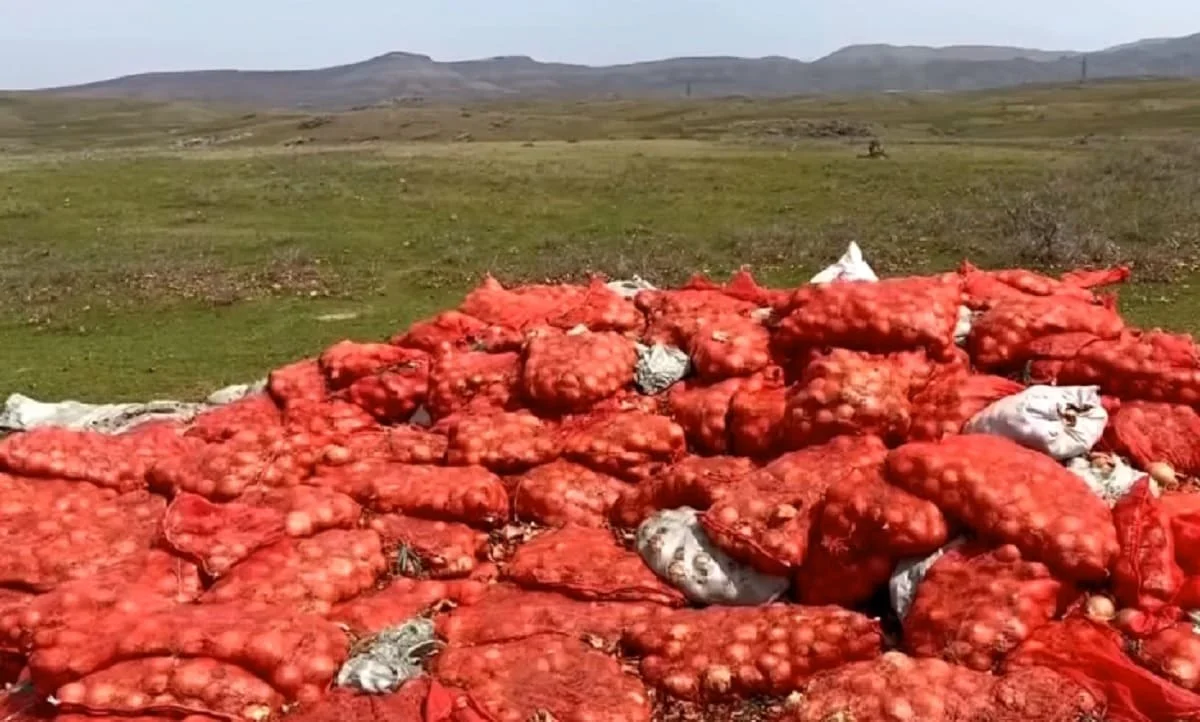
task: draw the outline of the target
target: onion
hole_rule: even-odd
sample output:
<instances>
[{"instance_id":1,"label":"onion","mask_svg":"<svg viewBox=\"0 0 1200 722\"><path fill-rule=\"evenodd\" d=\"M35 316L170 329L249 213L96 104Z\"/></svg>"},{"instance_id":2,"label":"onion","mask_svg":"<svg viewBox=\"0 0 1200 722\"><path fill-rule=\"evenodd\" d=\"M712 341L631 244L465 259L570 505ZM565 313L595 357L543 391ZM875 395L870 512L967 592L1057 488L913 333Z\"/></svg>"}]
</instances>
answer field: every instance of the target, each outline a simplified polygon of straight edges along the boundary
<instances>
[{"instance_id":1,"label":"onion","mask_svg":"<svg viewBox=\"0 0 1200 722\"><path fill-rule=\"evenodd\" d=\"M295 664L288 663L281 665L275 669L272 675L272 681L277 688L284 690L294 690L299 688L304 682L304 675L300 667Z\"/></svg>"},{"instance_id":2,"label":"onion","mask_svg":"<svg viewBox=\"0 0 1200 722\"><path fill-rule=\"evenodd\" d=\"M96 683L89 686L86 693L86 703L89 708L97 710L105 710L109 709L118 693L116 689L113 685L106 683Z\"/></svg>"},{"instance_id":3,"label":"onion","mask_svg":"<svg viewBox=\"0 0 1200 722\"><path fill-rule=\"evenodd\" d=\"M1161 486L1172 487L1177 483L1177 478L1175 470L1168 464L1164 462L1154 462L1147 467L1147 471L1153 480Z\"/></svg>"},{"instance_id":4,"label":"onion","mask_svg":"<svg viewBox=\"0 0 1200 722\"><path fill-rule=\"evenodd\" d=\"M1147 616L1142 612L1135 609L1127 608L1119 611L1114 618L1113 623L1117 628L1126 631L1133 631L1138 629L1144 625Z\"/></svg>"},{"instance_id":5,"label":"onion","mask_svg":"<svg viewBox=\"0 0 1200 722\"><path fill-rule=\"evenodd\" d=\"M203 665L193 661L185 661L176 669L171 681L171 691L181 697L200 697L205 689L213 680L207 665Z\"/></svg>"},{"instance_id":6,"label":"onion","mask_svg":"<svg viewBox=\"0 0 1200 722\"><path fill-rule=\"evenodd\" d=\"M209 645L212 656L217 659L230 660L237 659L242 653L246 645L247 637L241 630L233 629L229 629L219 632Z\"/></svg>"},{"instance_id":7,"label":"onion","mask_svg":"<svg viewBox=\"0 0 1200 722\"><path fill-rule=\"evenodd\" d=\"M1197 681L1200 681L1200 668L1198 668L1196 663L1180 657L1174 657L1169 659L1165 666L1166 673L1183 687L1190 689L1195 688Z\"/></svg>"},{"instance_id":8,"label":"onion","mask_svg":"<svg viewBox=\"0 0 1200 722\"><path fill-rule=\"evenodd\" d=\"M55 696L64 704L75 705L82 704L85 697L88 692L87 687L83 684L77 682L64 685L57 692Z\"/></svg>"}]
</instances>

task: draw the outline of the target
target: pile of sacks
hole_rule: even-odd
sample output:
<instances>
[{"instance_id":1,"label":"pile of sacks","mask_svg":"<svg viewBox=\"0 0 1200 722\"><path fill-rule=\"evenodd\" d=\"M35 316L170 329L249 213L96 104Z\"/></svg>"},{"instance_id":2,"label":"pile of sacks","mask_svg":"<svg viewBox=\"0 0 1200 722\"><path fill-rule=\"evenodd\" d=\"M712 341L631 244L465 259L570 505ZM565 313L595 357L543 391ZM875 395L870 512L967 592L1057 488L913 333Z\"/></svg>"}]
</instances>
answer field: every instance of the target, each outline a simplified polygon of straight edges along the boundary
<instances>
[{"instance_id":1,"label":"pile of sacks","mask_svg":"<svg viewBox=\"0 0 1200 722\"><path fill-rule=\"evenodd\" d=\"M1126 280L1128 270L1080 271L1058 279L1023 270L983 271L966 264L956 273L879 280L856 249L800 289L764 289L744 270L722 285L700 277L675 290L625 284L503 286L489 278L456 308L414 324L387 343L345 342L271 373L265 390L182 421L156 421L116 434L43 427L0 440L0 650L0 720L88 721L351 720L630 722L677 718L961 722L1200 719L1200 640L1189 612L1200 607L1200 497L1189 480L1200 471L1200 349L1187 337L1130 328L1098 287Z\"/></svg>"}]
</instances>

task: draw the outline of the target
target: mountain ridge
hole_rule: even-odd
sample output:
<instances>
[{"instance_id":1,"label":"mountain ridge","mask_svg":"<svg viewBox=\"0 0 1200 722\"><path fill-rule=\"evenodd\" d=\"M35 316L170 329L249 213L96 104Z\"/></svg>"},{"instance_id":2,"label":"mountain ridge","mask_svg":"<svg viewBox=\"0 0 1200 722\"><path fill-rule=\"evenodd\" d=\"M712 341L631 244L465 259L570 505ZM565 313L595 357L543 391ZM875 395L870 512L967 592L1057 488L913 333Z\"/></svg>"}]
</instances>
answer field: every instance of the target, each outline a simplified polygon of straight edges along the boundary
<instances>
[{"instance_id":1,"label":"mountain ridge","mask_svg":"<svg viewBox=\"0 0 1200 722\"><path fill-rule=\"evenodd\" d=\"M1078 81L1086 57L1089 78L1200 77L1200 34L1182 37L1146 39L1088 53L983 45L923 46L851 45L811 62L776 56L749 58L730 56L679 57L606 66L545 62L521 55L441 62L420 53L395 51L357 62L306 70L241 70L229 69L147 73L31 92L88 96L235 103L263 106L334 109L403 101L468 101L516 98L660 97L689 95L699 97L740 95L760 96L883 91L960 91L1028 84Z\"/></svg>"}]
</instances>

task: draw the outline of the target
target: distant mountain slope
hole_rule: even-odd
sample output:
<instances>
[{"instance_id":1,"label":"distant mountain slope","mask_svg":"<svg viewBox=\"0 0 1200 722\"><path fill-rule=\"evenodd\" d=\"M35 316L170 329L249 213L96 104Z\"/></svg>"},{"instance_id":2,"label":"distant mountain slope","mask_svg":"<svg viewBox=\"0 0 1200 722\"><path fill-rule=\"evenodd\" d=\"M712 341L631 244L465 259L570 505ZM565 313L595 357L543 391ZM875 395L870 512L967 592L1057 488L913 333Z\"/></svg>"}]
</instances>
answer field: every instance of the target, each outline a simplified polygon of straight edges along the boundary
<instances>
[{"instance_id":1,"label":"distant mountain slope","mask_svg":"<svg viewBox=\"0 0 1200 722\"><path fill-rule=\"evenodd\" d=\"M1015 47L960 45L937 48L921 46L878 45L854 45L843 48L817 61L818 63L843 65L896 63L901 64L921 64L939 61L1001 62L1018 59L1024 59L1042 62L1053 61L1081 54L1074 51L1046 51Z\"/></svg>"},{"instance_id":2,"label":"distant mountain slope","mask_svg":"<svg viewBox=\"0 0 1200 722\"><path fill-rule=\"evenodd\" d=\"M353 64L313 70L273 71L222 70L145 74L45 91L85 96L240 103L274 107L340 108L415 99L459 101L530 97L667 96L787 95L792 94L873 91L971 90L1034 83L1074 81L1081 73L1080 53L986 46L957 46L937 48L861 45L845 48L812 63L778 57L752 59L732 57L681 58L603 67L540 62L528 57L514 56L455 62L439 62L423 55L395 52ZM1157 76L1200 77L1200 34L1179 38L1146 40L1087 54L1089 78Z\"/></svg>"}]
</instances>

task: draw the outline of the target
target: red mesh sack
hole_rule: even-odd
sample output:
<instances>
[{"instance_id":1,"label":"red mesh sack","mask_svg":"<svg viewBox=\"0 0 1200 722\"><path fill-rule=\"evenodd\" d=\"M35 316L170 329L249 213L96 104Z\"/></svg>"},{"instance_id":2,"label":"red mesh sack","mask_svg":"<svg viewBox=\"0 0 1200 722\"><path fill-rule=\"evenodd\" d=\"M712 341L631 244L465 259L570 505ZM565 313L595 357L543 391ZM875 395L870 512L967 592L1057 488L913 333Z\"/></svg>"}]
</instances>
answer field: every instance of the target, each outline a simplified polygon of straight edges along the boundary
<instances>
[{"instance_id":1,"label":"red mesh sack","mask_svg":"<svg viewBox=\"0 0 1200 722\"><path fill-rule=\"evenodd\" d=\"M793 575L794 597L801 603L809 605L822 605L833 604L850 607L867 602L887 584L896 566L896 561L890 554L825 543L824 539L819 539L807 549L803 564Z\"/></svg>"},{"instance_id":2,"label":"red mesh sack","mask_svg":"<svg viewBox=\"0 0 1200 722\"><path fill-rule=\"evenodd\" d=\"M1082 618L1069 618L1045 626L1038 630L1010 656L1006 663L1006 671L1010 674L1024 668L1039 667L1052 669L1086 690L1093 698L1107 701L1105 713L1107 719L1135 722L1160 722L1166 720L1188 720L1200 715L1200 696L1156 676L1127 657L1123 651L1124 643L1119 633L1101 624Z\"/></svg>"},{"instance_id":3,"label":"red mesh sack","mask_svg":"<svg viewBox=\"0 0 1200 722\"><path fill-rule=\"evenodd\" d=\"M664 395L647 396L631 389L624 389L616 394L596 404L590 411L589 416L599 416L613 413L630 412L635 411L650 414L660 414L665 412Z\"/></svg>"},{"instance_id":4,"label":"red mesh sack","mask_svg":"<svg viewBox=\"0 0 1200 722\"><path fill-rule=\"evenodd\" d=\"M289 722L376 722L384 721L407 722L451 722L446 718L426 716L427 700L430 694L430 682L425 679L412 679L394 692L386 695L377 695L360 693L344 688L335 688L315 703L289 712L286 718Z\"/></svg>"},{"instance_id":5,"label":"red mesh sack","mask_svg":"<svg viewBox=\"0 0 1200 722\"><path fill-rule=\"evenodd\" d=\"M257 393L208 411L203 412L194 417L185 435L213 443L217 443L228 439L244 428L279 426L283 423L281 412L272 397L265 393Z\"/></svg>"},{"instance_id":6,"label":"red mesh sack","mask_svg":"<svg viewBox=\"0 0 1200 722\"><path fill-rule=\"evenodd\" d=\"M514 329L548 325L551 319L563 314L564 310L574 308L583 302L587 292L583 287L568 285L544 285L530 284L506 289L489 274L482 283L468 294L459 308L461 312L482 320L486 323Z\"/></svg>"},{"instance_id":7,"label":"red mesh sack","mask_svg":"<svg viewBox=\"0 0 1200 722\"><path fill-rule=\"evenodd\" d=\"M611 518L616 525L634 529L656 512L665 509L688 507L702 511L707 509L720 500L742 480L756 471L753 463L747 459L736 457L707 457L689 456L658 474L634 486L626 487L612 510Z\"/></svg>"},{"instance_id":8,"label":"red mesh sack","mask_svg":"<svg viewBox=\"0 0 1200 722\"><path fill-rule=\"evenodd\" d=\"M1141 400L1182 404L1192 406L1200 403L1200 351L1190 337L1153 331L1142 333L1129 333L1117 339L1092 339L1089 343L1072 342L1077 352L1068 356L1063 349L1054 349L1062 363L1049 363L1049 370L1039 369L1040 373L1060 385L1099 385L1104 393L1126 400Z\"/></svg>"},{"instance_id":9,"label":"red mesh sack","mask_svg":"<svg viewBox=\"0 0 1200 722\"><path fill-rule=\"evenodd\" d=\"M294 609L321 614L327 614L336 603L355 596L372 587L388 565L383 556L379 537L375 532L367 530L329 530L309 539L281 541L258 551L232 569L201 598L201 602L213 604L241 602L248 608L254 605L286 605Z\"/></svg>"},{"instance_id":10,"label":"red mesh sack","mask_svg":"<svg viewBox=\"0 0 1200 722\"><path fill-rule=\"evenodd\" d=\"M550 527L573 525L596 527L605 526L612 508L629 485L614 478L573 463L560 460L533 469L516 479L513 495L514 512L519 520L536 522Z\"/></svg>"},{"instance_id":11,"label":"red mesh sack","mask_svg":"<svg viewBox=\"0 0 1200 722\"><path fill-rule=\"evenodd\" d=\"M185 454L161 459L150 471L149 478L152 489L171 494L188 492L218 501L235 499L251 487L281 487L298 485L310 472L312 463L324 444L310 434L300 431L289 433L288 427L264 427L244 430L222 443L202 445Z\"/></svg>"},{"instance_id":12,"label":"red mesh sack","mask_svg":"<svg viewBox=\"0 0 1200 722\"><path fill-rule=\"evenodd\" d=\"M1180 623L1168 627L1142 640L1136 648L1136 658L1142 665L1178 686L1194 692L1200 690L1200 637L1192 623Z\"/></svg>"},{"instance_id":13,"label":"red mesh sack","mask_svg":"<svg viewBox=\"0 0 1200 722\"><path fill-rule=\"evenodd\" d=\"M698 283L692 282L679 289L654 289L641 291L634 298L635 305L653 320L657 317L668 315L708 314L713 315L750 313L760 306L755 301L726 294L723 289L711 283Z\"/></svg>"},{"instance_id":14,"label":"red mesh sack","mask_svg":"<svg viewBox=\"0 0 1200 722\"><path fill-rule=\"evenodd\" d=\"M1146 469L1156 462L1166 463L1179 473L1189 476L1200 474L1200 415L1190 406L1139 401L1126 401L1111 415L1103 440L1114 452L1131 459L1139 468Z\"/></svg>"},{"instance_id":15,"label":"red mesh sack","mask_svg":"<svg viewBox=\"0 0 1200 722\"><path fill-rule=\"evenodd\" d=\"M1055 670L1039 667L1012 670L997 679L989 701L988 711L996 722L1027 722L1031 720L1046 720L1050 722L1076 722L1080 720L1094 719L1105 712L1104 700Z\"/></svg>"},{"instance_id":16,"label":"red mesh sack","mask_svg":"<svg viewBox=\"0 0 1200 722\"><path fill-rule=\"evenodd\" d=\"M840 719L867 721L919 720L923 722L974 722L981 719L990 722L1074 722L1093 718L1102 711L1103 702L1078 685L1048 669L1038 668L1016 670L1002 677L995 677L936 659L912 659L898 652L890 652L877 660L854 663L817 676L807 686L798 704L782 719L786 722L827 722Z\"/></svg>"},{"instance_id":17,"label":"red mesh sack","mask_svg":"<svg viewBox=\"0 0 1200 722\"><path fill-rule=\"evenodd\" d=\"M648 324L644 337L650 343L664 343L686 349L690 347L691 340L702 328L717 318L728 315L746 315L758 308L755 303L727 295L718 289L685 289L675 290L652 290L640 292L635 298L635 304L646 313Z\"/></svg>"},{"instance_id":18,"label":"red mesh sack","mask_svg":"<svg viewBox=\"0 0 1200 722\"><path fill-rule=\"evenodd\" d=\"M528 344L522 379L522 389L531 402L539 408L556 411L583 411L632 383L638 357L633 342L617 333L548 334L535 338Z\"/></svg>"},{"instance_id":19,"label":"red mesh sack","mask_svg":"<svg viewBox=\"0 0 1200 722\"><path fill-rule=\"evenodd\" d=\"M147 614L117 612L103 617L79 618L61 629L35 636L34 649L29 661L32 680L39 690L47 693L120 662L147 657L206 657L237 665L263 678L288 699L315 700L329 684L346 656L348 644L344 633L333 623L283 607L252 609L242 605L201 605L180 605L162 612Z\"/></svg>"},{"instance_id":20,"label":"red mesh sack","mask_svg":"<svg viewBox=\"0 0 1200 722\"><path fill-rule=\"evenodd\" d=\"M501 353L465 352L445 354L436 359L430 371L428 409L435 418L442 418L473 405L506 408L517 393L521 370L520 356L516 353Z\"/></svg>"},{"instance_id":21,"label":"red mesh sack","mask_svg":"<svg viewBox=\"0 0 1200 722\"><path fill-rule=\"evenodd\" d=\"M680 459L686 452L685 433L681 427L666 417L638 411L590 415L564 425L563 453L565 457L591 468L623 478L637 479L644 478L661 466Z\"/></svg>"},{"instance_id":22,"label":"red mesh sack","mask_svg":"<svg viewBox=\"0 0 1200 722\"><path fill-rule=\"evenodd\" d=\"M785 455L768 466L763 472L751 475L732 488L701 517L701 523L714 543L735 558L769 574L782 575L800 566L803 562L817 513L829 487L857 470L866 470L881 464L887 452L881 441L871 437L858 438L842 437L824 445Z\"/></svg>"},{"instance_id":23,"label":"red mesh sack","mask_svg":"<svg viewBox=\"0 0 1200 722\"><path fill-rule=\"evenodd\" d=\"M281 539L285 534L285 521L283 516L273 510L242 504L217 505L197 495L184 493L176 497L168 508L163 520L163 536L168 545L177 552L199 564L209 576L218 577L257 550Z\"/></svg>"},{"instance_id":24,"label":"red mesh sack","mask_svg":"<svg viewBox=\"0 0 1200 722\"><path fill-rule=\"evenodd\" d=\"M195 600L203 591L197 567L163 551L152 550L138 557L131 558L88 577L63 583L50 592L25 598L23 604L11 603L5 608L0 608L0 646L24 653L32 644L35 634L43 635L73 623L86 623L114 612L145 614L161 611Z\"/></svg>"},{"instance_id":25,"label":"red mesh sack","mask_svg":"<svg viewBox=\"0 0 1200 722\"><path fill-rule=\"evenodd\" d=\"M923 657L937 656L978 671L988 671L1040 627L1050 622L1074 591L1053 578L1044 564L1022 560L1018 549L1010 544L992 550L983 544L950 549L933 565L919 585L913 602L903 622L905 646L910 653Z\"/></svg>"},{"instance_id":26,"label":"red mesh sack","mask_svg":"<svg viewBox=\"0 0 1200 722\"><path fill-rule=\"evenodd\" d=\"M821 538L828 541L840 540L846 544L889 551L896 558L925 556L935 551L948 541L949 531L947 521L937 506L888 483L882 477L882 466L868 465L854 470L829 488L821 511L819 529Z\"/></svg>"},{"instance_id":27,"label":"red mesh sack","mask_svg":"<svg viewBox=\"0 0 1200 722\"><path fill-rule=\"evenodd\" d=\"M624 642L636 654L642 655L641 672L647 682L678 697L691 700L717 700L784 695L802 688L804 681L815 673L855 661L874 658L881 653L882 636L878 622L857 613L835 607L806 607L774 605L752 608L712 607L701 610L688 609L659 613L629 628Z\"/></svg>"},{"instance_id":28,"label":"red mesh sack","mask_svg":"<svg viewBox=\"0 0 1200 722\"><path fill-rule=\"evenodd\" d=\"M632 302L609 288L602 279L592 279L574 304L548 319L550 324L560 329L572 329L578 326L584 326L593 331L608 331L627 332L641 329L646 320Z\"/></svg>"},{"instance_id":29,"label":"red mesh sack","mask_svg":"<svg viewBox=\"0 0 1200 722\"><path fill-rule=\"evenodd\" d=\"M1058 379L1065 365L1074 359L1085 348L1093 344L1114 344L1120 341L1105 341L1098 339L1093 334L1076 332L1043 336L1032 340L1024 347L1025 355L1032 359L1026 364L1025 374L1029 383L1041 385L1060 385ZM1095 383L1079 385L1096 385Z\"/></svg>"},{"instance_id":30,"label":"red mesh sack","mask_svg":"<svg viewBox=\"0 0 1200 722\"><path fill-rule=\"evenodd\" d=\"M1098 304L1099 300L1080 282L1103 279L1088 277L1082 274L1071 276L1071 282L1062 281L1034 272L1023 269L1010 269L983 271L964 261L959 271L964 280L965 304L975 310L985 310L1000 303L1013 301L1020 302L1042 297L1051 297L1062 302L1076 302ZM1101 282L1093 285L1106 285Z\"/></svg>"},{"instance_id":31,"label":"red mesh sack","mask_svg":"<svg viewBox=\"0 0 1200 722\"><path fill-rule=\"evenodd\" d=\"M754 457L771 457L781 449L781 432L786 412L788 389L784 386L762 388L741 388L731 397L726 423L730 437L732 450L739 455Z\"/></svg>"},{"instance_id":32,"label":"red mesh sack","mask_svg":"<svg viewBox=\"0 0 1200 722\"><path fill-rule=\"evenodd\" d=\"M976 364L982 368L1011 368L1031 358L1026 350L1028 343L1037 338L1056 334L1078 332L1089 333L1101 338L1116 338L1124 330L1124 321L1116 312L1092 305L1064 302L1057 299L1041 299L1018 302L999 303L973 321L967 345Z\"/></svg>"},{"instance_id":33,"label":"red mesh sack","mask_svg":"<svg viewBox=\"0 0 1200 722\"><path fill-rule=\"evenodd\" d=\"M795 449L822 443L839 436L877 436L897 443L907 435L911 421L910 392L913 386L912 361L907 354L881 356L835 348L809 365L788 398L780 434L785 447Z\"/></svg>"},{"instance_id":34,"label":"red mesh sack","mask_svg":"<svg viewBox=\"0 0 1200 722\"><path fill-rule=\"evenodd\" d=\"M937 358L948 356L954 348L954 334L962 292L961 280L955 273L937 276L889 279L876 282L850 282L804 286L794 293L790 302L792 312L779 324L778 335L784 344L796 347L838 347L881 353L924 348Z\"/></svg>"},{"instance_id":35,"label":"red mesh sack","mask_svg":"<svg viewBox=\"0 0 1200 722\"><path fill-rule=\"evenodd\" d=\"M0 556L0 584L36 591L47 591L66 581L85 578L134 558L140 558L153 545L166 501L142 491L113 496L89 485L70 482L28 481L0 475L0 543L7 552Z\"/></svg>"},{"instance_id":36,"label":"red mesh sack","mask_svg":"<svg viewBox=\"0 0 1200 722\"><path fill-rule=\"evenodd\" d=\"M486 556L489 535L458 523L426 520L402 515L386 514L371 519L370 528L380 535L388 558L400 560L401 571L406 572L405 565L414 565L422 572L434 577L454 577L469 575Z\"/></svg>"},{"instance_id":37,"label":"red mesh sack","mask_svg":"<svg viewBox=\"0 0 1200 722\"><path fill-rule=\"evenodd\" d=\"M420 351L382 343L361 343L345 340L328 348L319 358L319 364L331 389L345 389L361 379L375 375L398 366L406 366L419 359L427 367L427 355Z\"/></svg>"},{"instance_id":38,"label":"red mesh sack","mask_svg":"<svg viewBox=\"0 0 1200 722\"><path fill-rule=\"evenodd\" d=\"M352 479L356 476L366 481L367 491L361 501L375 511L383 513L401 513L434 519L484 525L503 523L509 517L509 501L506 489L500 478L482 467L445 467L408 465L375 461L359 463L337 469L335 473L351 477L351 482L335 482L334 486L360 487L363 483ZM327 469L325 474L334 473Z\"/></svg>"},{"instance_id":39,"label":"red mesh sack","mask_svg":"<svg viewBox=\"0 0 1200 722\"><path fill-rule=\"evenodd\" d=\"M389 342L395 345L422 350L436 357L448 352L471 349L488 336L489 326L482 321L455 310L450 310L438 314L431 318L419 321L411 325L406 331L396 335Z\"/></svg>"},{"instance_id":40,"label":"red mesh sack","mask_svg":"<svg viewBox=\"0 0 1200 722\"><path fill-rule=\"evenodd\" d=\"M771 363L769 331L758 321L744 316L731 314L715 319L692 337L689 349L694 369L700 378L711 381L718 381L726 378L748 376L763 370Z\"/></svg>"},{"instance_id":41,"label":"red mesh sack","mask_svg":"<svg viewBox=\"0 0 1200 722\"><path fill-rule=\"evenodd\" d=\"M348 496L331 490L315 487L293 487L281 489L253 489L235 503L216 505L199 496L184 493L176 497L168 508L163 521L164 538L173 548L202 564L208 574L218 577L255 550L279 540L285 534L294 537L304 537L331 528L354 528L361 514L361 507Z\"/></svg>"},{"instance_id":42,"label":"red mesh sack","mask_svg":"<svg viewBox=\"0 0 1200 722\"><path fill-rule=\"evenodd\" d=\"M285 411L287 453L303 455L303 464L310 466L315 462L321 448L329 440L334 440L366 430L374 430L379 428L378 422L359 406L338 399L292 407Z\"/></svg>"},{"instance_id":43,"label":"red mesh sack","mask_svg":"<svg viewBox=\"0 0 1200 722\"><path fill-rule=\"evenodd\" d=\"M1131 269L1127 266L1118 266L1104 269L1076 269L1063 274L1062 281L1065 285L1087 289L1123 283L1131 278Z\"/></svg>"},{"instance_id":44,"label":"red mesh sack","mask_svg":"<svg viewBox=\"0 0 1200 722\"><path fill-rule=\"evenodd\" d=\"M1024 448L1005 438L987 435L950 436L940 442L911 443L892 452L887 459L887 479L910 492L937 504L942 510L987 538L1016 545L1028 559L1042 562L1066 579L1084 581L1103 580L1119 549L1110 511L1082 480L1044 455Z\"/></svg>"},{"instance_id":45,"label":"red mesh sack","mask_svg":"<svg viewBox=\"0 0 1200 722\"><path fill-rule=\"evenodd\" d=\"M0 442L0 469L24 476L84 481L119 491L131 491L146 487L146 475L155 455L180 453L194 444L169 427L156 430L152 435L134 434L109 435L96 432L47 427L9 436Z\"/></svg>"},{"instance_id":46,"label":"red mesh sack","mask_svg":"<svg viewBox=\"0 0 1200 722\"><path fill-rule=\"evenodd\" d=\"M252 489L238 499L239 503L270 509L283 516L288 536L299 537L310 536L318 532L335 528L353 528L357 526L363 509L347 495L323 488L308 486Z\"/></svg>"},{"instance_id":47,"label":"red mesh sack","mask_svg":"<svg viewBox=\"0 0 1200 722\"><path fill-rule=\"evenodd\" d=\"M735 378L722 381L712 385L702 386L685 383L675 384L667 394L668 409L673 418L684 430L687 439L695 449L703 453L718 454L728 453L730 444L727 422L731 399L742 388L758 388L761 384L748 379Z\"/></svg>"},{"instance_id":48,"label":"red mesh sack","mask_svg":"<svg viewBox=\"0 0 1200 722\"><path fill-rule=\"evenodd\" d=\"M305 359L273 370L268 377L268 391L278 404L286 409L292 407L321 402L327 395L326 382L319 363L316 359Z\"/></svg>"},{"instance_id":49,"label":"red mesh sack","mask_svg":"<svg viewBox=\"0 0 1200 722\"><path fill-rule=\"evenodd\" d=\"M570 526L545 533L519 547L506 569L506 576L520 586L554 591L585 600L608 601L641 601L680 606L685 602L682 593L660 580L635 551L628 550L619 545L609 530Z\"/></svg>"},{"instance_id":50,"label":"red mesh sack","mask_svg":"<svg viewBox=\"0 0 1200 722\"><path fill-rule=\"evenodd\" d=\"M463 607L476 603L484 596L488 588L486 583L473 580L420 580L398 577L391 580L383 589L365 594L336 606L329 616L330 620L345 626L354 636L363 637L400 625L446 601L452 602Z\"/></svg>"},{"instance_id":51,"label":"red mesh sack","mask_svg":"<svg viewBox=\"0 0 1200 722\"><path fill-rule=\"evenodd\" d=\"M378 420L385 423L406 421L425 402L429 392L429 358L421 352L407 351L407 353L421 355L405 363L393 366L376 374L365 376L355 381L345 392L349 401L362 408Z\"/></svg>"},{"instance_id":52,"label":"red mesh sack","mask_svg":"<svg viewBox=\"0 0 1200 722\"><path fill-rule=\"evenodd\" d=\"M21 625L20 621L25 610L38 595L23 590L0 587L0 660L4 660L0 667L4 672L0 676L0 688L9 682L14 681L24 664L21 639ZM20 663L14 671L10 669L10 655L16 657Z\"/></svg>"},{"instance_id":53,"label":"red mesh sack","mask_svg":"<svg viewBox=\"0 0 1200 722\"><path fill-rule=\"evenodd\" d=\"M553 425L525 410L514 412L494 412L462 415L447 420L448 442L446 461L450 465L471 466L482 466L499 473L515 473L549 462L559 455L559 441Z\"/></svg>"},{"instance_id":54,"label":"red mesh sack","mask_svg":"<svg viewBox=\"0 0 1200 722\"><path fill-rule=\"evenodd\" d=\"M937 373L927 385L912 396L910 441L935 441L949 435L959 434L965 424L993 403L1008 396L1019 393L1025 388L1021 384L1003 377L968 373L958 369Z\"/></svg>"},{"instance_id":55,"label":"red mesh sack","mask_svg":"<svg viewBox=\"0 0 1200 722\"><path fill-rule=\"evenodd\" d=\"M1169 519L1176 556L1176 561L1188 576L1200 575L1200 494L1190 491L1165 492L1162 496L1160 508L1165 511Z\"/></svg>"},{"instance_id":56,"label":"red mesh sack","mask_svg":"<svg viewBox=\"0 0 1200 722\"><path fill-rule=\"evenodd\" d=\"M1156 611L1173 602L1183 583L1183 573L1176 561L1175 546L1168 516L1160 500L1153 495L1150 478L1142 477L1114 508L1112 514L1120 545L1120 551L1113 569L1113 592L1118 602L1123 606L1150 612Z\"/></svg>"},{"instance_id":57,"label":"red mesh sack","mask_svg":"<svg viewBox=\"0 0 1200 722\"><path fill-rule=\"evenodd\" d=\"M168 721L175 722L226 722L225 719L209 715L195 714L187 714L183 716L154 714L142 715L98 715L61 712L52 718L53 722L164 722ZM15 718L10 722L22 722L22 718ZM38 720L51 719L38 716Z\"/></svg>"},{"instance_id":58,"label":"red mesh sack","mask_svg":"<svg viewBox=\"0 0 1200 722\"><path fill-rule=\"evenodd\" d=\"M976 719L986 706L992 680L989 676L935 659L912 659L898 652L890 652L875 660L855 662L816 676L807 684L799 703L782 718L787 722L825 722L842 719L865 722L911 720L925 722L965 722Z\"/></svg>"},{"instance_id":59,"label":"red mesh sack","mask_svg":"<svg viewBox=\"0 0 1200 722\"><path fill-rule=\"evenodd\" d=\"M215 717L211 715L185 715L181 717L173 715L77 715L70 712L61 712L53 717L54 722L168 722L227 722L221 717ZM12 722L22 722L22 717L13 718ZM46 720L50 717L36 717L36 720Z\"/></svg>"},{"instance_id":60,"label":"red mesh sack","mask_svg":"<svg viewBox=\"0 0 1200 722\"><path fill-rule=\"evenodd\" d=\"M322 451L320 463L331 466L342 466L362 460L376 459L406 464L439 464L444 461L448 445L448 437L411 425L402 425L378 430L369 430L351 435L327 446Z\"/></svg>"},{"instance_id":61,"label":"red mesh sack","mask_svg":"<svg viewBox=\"0 0 1200 722\"><path fill-rule=\"evenodd\" d=\"M788 291L765 288L758 283L746 266L733 273L728 284L721 285L702 275L698 274L689 279L681 288L686 290L717 291L731 298L751 303L759 307L774 307L787 301L792 293Z\"/></svg>"},{"instance_id":62,"label":"red mesh sack","mask_svg":"<svg viewBox=\"0 0 1200 722\"><path fill-rule=\"evenodd\" d=\"M943 546L949 538L948 524L938 507L885 482L878 468L854 472L829 488L819 514L804 560L794 579L798 599L804 604L835 604L853 606L866 601L887 582L897 560L925 556Z\"/></svg>"},{"instance_id":63,"label":"red mesh sack","mask_svg":"<svg viewBox=\"0 0 1200 722\"><path fill-rule=\"evenodd\" d=\"M438 634L453 646L468 646L517 640L543 634L557 634L577 639L598 638L608 644L619 640L624 630L634 623L649 616L657 605L623 602L604 602L582 601L554 593L531 591L505 584L492 585L480 600L473 604L461 606L436 619Z\"/></svg>"},{"instance_id":64,"label":"red mesh sack","mask_svg":"<svg viewBox=\"0 0 1200 722\"><path fill-rule=\"evenodd\" d=\"M206 658L182 659L166 657L150 657L119 663L61 687L55 694L64 710L90 713L133 715L147 712L180 715L195 713L208 714L229 719L264 719L279 712L284 703L284 698L266 682L244 669L228 663Z\"/></svg>"},{"instance_id":65,"label":"red mesh sack","mask_svg":"<svg viewBox=\"0 0 1200 722\"><path fill-rule=\"evenodd\" d=\"M617 660L575 639L558 635L541 635L516 641L463 648L448 648L433 662L433 675L443 683L464 689L470 696L473 705L491 720L525 720L547 715L562 722L587 722L592 719L631 722L650 722L650 705L647 691L635 677L624 672Z\"/></svg>"}]
</instances>

